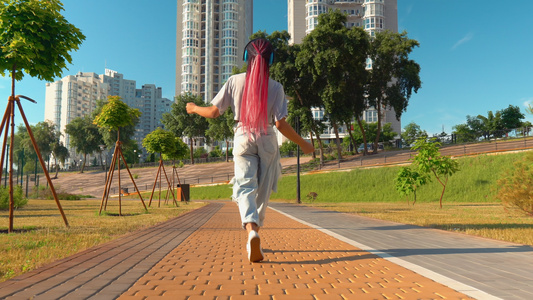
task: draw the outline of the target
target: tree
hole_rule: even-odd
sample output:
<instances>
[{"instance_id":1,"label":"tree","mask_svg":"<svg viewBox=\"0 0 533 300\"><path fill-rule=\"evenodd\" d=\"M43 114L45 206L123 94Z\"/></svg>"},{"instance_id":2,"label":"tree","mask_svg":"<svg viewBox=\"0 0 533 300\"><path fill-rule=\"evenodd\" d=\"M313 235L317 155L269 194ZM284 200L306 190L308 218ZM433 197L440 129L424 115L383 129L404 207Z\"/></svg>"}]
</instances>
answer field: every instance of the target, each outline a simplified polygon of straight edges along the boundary
<instances>
[{"instance_id":1,"label":"tree","mask_svg":"<svg viewBox=\"0 0 533 300\"><path fill-rule=\"evenodd\" d=\"M100 113L94 117L93 124L110 132L115 130L117 133L117 141L121 141L120 133L120 129L127 127L135 126L135 122L140 117L141 113L138 109L131 108L123 102L119 96L109 96L108 101L101 109Z\"/></svg>"},{"instance_id":2,"label":"tree","mask_svg":"<svg viewBox=\"0 0 533 300\"><path fill-rule=\"evenodd\" d=\"M56 130L54 125L49 121L42 121L33 126L30 126L35 138L36 143L43 157L47 157L51 154L52 150L52 146L55 141L59 139L59 134ZM32 142L24 126L20 125L18 128L18 131L23 138L21 143L26 150L29 151L28 154L35 153L33 147Z\"/></svg>"},{"instance_id":3,"label":"tree","mask_svg":"<svg viewBox=\"0 0 533 300\"><path fill-rule=\"evenodd\" d=\"M505 132L509 132L510 130L518 128L522 126L522 121L525 117L525 115L521 112L519 107L517 106L509 105L508 108L502 110L501 113L501 125L505 131Z\"/></svg>"},{"instance_id":4,"label":"tree","mask_svg":"<svg viewBox=\"0 0 533 300\"><path fill-rule=\"evenodd\" d=\"M472 130L468 125L469 124L458 124L460 125L455 125L453 128L454 131L452 132L456 137L457 141L460 143L474 142L476 141L478 137L477 133Z\"/></svg>"},{"instance_id":5,"label":"tree","mask_svg":"<svg viewBox=\"0 0 533 300\"><path fill-rule=\"evenodd\" d=\"M439 201L441 209L442 207L442 201L449 177L459 170L457 161L453 160L447 156L442 156L439 151L441 144L433 139L428 142L425 138L421 138L416 141L414 146L412 149L418 151L413 160L418 172L421 176L425 176L431 174L436 178L438 182L442 185L443 189Z\"/></svg>"},{"instance_id":6,"label":"tree","mask_svg":"<svg viewBox=\"0 0 533 300\"><path fill-rule=\"evenodd\" d=\"M413 206L416 202L416 192L419 187L424 185L428 182L429 178L428 178L427 174L420 173L416 170L412 170L411 168L407 167L402 167L397 175L395 179L395 183L397 191L403 196L406 196L408 205L409 205L409 196L412 192L414 195Z\"/></svg>"},{"instance_id":7,"label":"tree","mask_svg":"<svg viewBox=\"0 0 533 300\"><path fill-rule=\"evenodd\" d=\"M204 137L209 124L206 119L196 114L187 114L186 109L186 104L189 102L193 102L199 106L205 106L205 104L199 96L195 96L191 94L184 94L176 97L176 102L172 104L170 113L163 114L162 122L166 129L170 131L175 135L180 137L185 136L189 138L190 144L190 153L191 163L194 164L194 155L193 146L197 138Z\"/></svg>"},{"instance_id":8,"label":"tree","mask_svg":"<svg viewBox=\"0 0 533 300\"><path fill-rule=\"evenodd\" d=\"M70 155L69 151L68 150L61 141L58 140L53 143L52 148L52 153L54 157L55 163L56 173L54 177L55 178L59 177L58 176L59 168L59 163L64 164L66 160Z\"/></svg>"},{"instance_id":9,"label":"tree","mask_svg":"<svg viewBox=\"0 0 533 300\"><path fill-rule=\"evenodd\" d=\"M19 97L15 97L15 80L21 80L24 76L23 71L33 77L37 77L42 80L52 81L56 77L61 77L62 69L66 67L66 62L71 62L70 50L76 50L85 38L79 29L67 22L60 12L63 8L61 2L54 0L45 1L33 0L4 0L0 6L0 74L4 76L6 71L10 73L12 81L11 96L8 103L8 108L3 123L8 124L11 120L11 144L13 144L14 132L14 107L15 101L22 113ZM10 176L9 190L10 206L8 233L13 231L13 196L14 194L12 176ZM45 175L59 210L67 227L68 223L56 194L48 172L45 170ZM40 165L45 169L45 164L43 159L39 156ZM26 128L31 132L27 121L24 117ZM12 161L8 169L13 173ZM4 138L3 150L7 146ZM8 155L13 159L13 151ZM8 131L6 127L6 136Z\"/></svg>"},{"instance_id":10,"label":"tree","mask_svg":"<svg viewBox=\"0 0 533 300\"><path fill-rule=\"evenodd\" d=\"M402 141L404 145L409 146L413 144L419 138L428 136L426 131L421 129L419 125L414 122L411 122L405 126L403 131L401 134Z\"/></svg>"},{"instance_id":11,"label":"tree","mask_svg":"<svg viewBox=\"0 0 533 300\"><path fill-rule=\"evenodd\" d=\"M13 89L12 93L14 97L14 80L21 80L26 73L41 80L51 81L60 76L67 63L71 63L72 59L69 52L78 49L85 37L78 28L68 22L60 13L63 9L62 3L57 0L42 1L38 0L4 0L0 6L0 47L2 55L0 57L0 73L3 77L8 70L13 80Z\"/></svg>"},{"instance_id":12,"label":"tree","mask_svg":"<svg viewBox=\"0 0 533 300\"><path fill-rule=\"evenodd\" d=\"M338 127L350 123L354 115L362 115L365 107L365 84L367 80L367 73L365 69L365 63L368 53L369 41L367 33L360 27L353 27L349 29L345 27L346 16L339 11L332 11L320 15L317 27L303 39L300 66L306 71L313 75L313 83L322 82L319 93L323 102L324 109L334 130L336 137L338 159L341 159L341 153Z\"/></svg>"},{"instance_id":13,"label":"tree","mask_svg":"<svg viewBox=\"0 0 533 300\"><path fill-rule=\"evenodd\" d=\"M369 106L373 106L377 111L378 134L374 141L376 152L382 121L382 109L389 107L394 109L398 121L408 105L412 92L416 93L421 86L421 81L419 76L420 70L420 66L413 60L409 60L409 55L415 47L419 46L418 41L407 38L407 32L397 33L388 31L378 32L375 37L371 40L369 58L372 66L370 70L370 79L368 83L368 94Z\"/></svg>"},{"instance_id":14,"label":"tree","mask_svg":"<svg viewBox=\"0 0 533 300\"><path fill-rule=\"evenodd\" d=\"M211 119L207 119L209 126L205 133L209 137L214 140L218 140L219 141L224 140L226 145L226 162L230 161L229 160L229 156L228 151L229 153L228 139L232 138L234 134L233 127L235 123L234 119L234 115L232 111L228 109L225 113L221 115L217 118Z\"/></svg>"},{"instance_id":15,"label":"tree","mask_svg":"<svg viewBox=\"0 0 533 300\"><path fill-rule=\"evenodd\" d=\"M49 158L52 150L52 146L55 141L59 139L59 133L51 122L45 122L40 122L35 125L30 125L30 129L34 135L35 142L40 151L41 155L45 158ZM14 151L17 157L25 156L26 166L22 166L24 171L35 171L35 164L31 158L36 157L36 152L28 131L24 125L19 125L17 129L18 142L20 147L18 147L16 142Z\"/></svg>"},{"instance_id":16,"label":"tree","mask_svg":"<svg viewBox=\"0 0 533 300\"><path fill-rule=\"evenodd\" d=\"M174 151L169 153L163 153L163 158L166 159L170 159L173 161L182 159L187 155L188 151L188 146L184 143L182 139L178 137L174 137Z\"/></svg>"},{"instance_id":17,"label":"tree","mask_svg":"<svg viewBox=\"0 0 533 300\"><path fill-rule=\"evenodd\" d=\"M75 148L76 153L83 154L84 157L80 173L83 173L86 162L87 155L91 154L96 151L100 150L99 144L100 146L103 142L102 137L97 126L93 122L90 116L83 117L74 118L70 123L66 125L65 129L65 133L70 136L70 145L68 146Z\"/></svg>"},{"instance_id":18,"label":"tree","mask_svg":"<svg viewBox=\"0 0 533 300\"><path fill-rule=\"evenodd\" d=\"M312 117L311 109L314 108L322 107L322 102L318 91L321 85L313 84L312 74L299 68L297 62L297 58L301 49L299 44L289 45L290 34L286 31L274 31L271 35L267 35L265 31L260 31L253 34L250 39L264 38L270 41L276 51L275 52L274 61L270 68L270 77L281 83L284 88L285 93L289 96L288 111L289 114L286 120L291 126L295 127L296 119L298 119L300 132L301 135L310 134L311 142L313 142L313 133L316 137L319 145L321 164L324 160L322 143L320 136L326 126L323 124L324 119L319 120ZM315 153L313 153L313 158L315 158ZM242 67L246 70L245 66Z\"/></svg>"},{"instance_id":19,"label":"tree","mask_svg":"<svg viewBox=\"0 0 533 300\"><path fill-rule=\"evenodd\" d=\"M135 126L139 123L140 119L140 113L131 115L130 114L131 122L129 125L125 125L120 127L120 140L122 144L122 148L130 151L125 151L124 155L130 157L134 156L133 150L139 150L136 142L133 138L135 133ZM116 131L119 129L111 129L104 127L98 127L103 139L103 143L109 148L112 148L116 142L118 132ZM96 107L91 114L93 121L97 116L101 114L103 108L109 101L110 97L106 100L102 99L96 101ZM118 96L110 96L112 97L118 98Z\"/></svg>"},{"instance_id":20,"label":"tree","mask_svg":"<svg viewBox=\"0 0 533 300\"><path fill-rule=\"evenodd\" d=\"M175 152L176 143L175 142L175 136L169 131L159 128L158 128L152 132L145 137L142 142L143 147L150 153L159 153L161 158L163 153L166 154L171 154Z\"/></svg>"}]
</instances>

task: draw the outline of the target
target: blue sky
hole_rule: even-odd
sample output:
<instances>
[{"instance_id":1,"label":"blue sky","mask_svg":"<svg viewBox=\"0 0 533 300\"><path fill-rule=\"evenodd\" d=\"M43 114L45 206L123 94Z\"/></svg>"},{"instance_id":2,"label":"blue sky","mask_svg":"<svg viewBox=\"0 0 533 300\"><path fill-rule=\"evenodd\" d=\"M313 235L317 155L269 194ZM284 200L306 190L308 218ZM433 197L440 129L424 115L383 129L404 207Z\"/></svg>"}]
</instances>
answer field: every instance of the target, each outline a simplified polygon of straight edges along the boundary
<instances>
[{"instance_id":1,"label":"blue sky","mask_svg":"<svg viewBox=\"0 0 533 300\"><path fill-rule=\"evenodd\" d=\"M533 0L518 0L505 5L501 1L473 0L398 0L399 31L406 30L410 38L418 40L421 45L413 51L411 57L421 65L422 88L412 96L407 110L402 117L402 127L413 121L430 134L439 133L443 130L450 133L454 125L464 123L467 115L486 115L489 110L495 111L504 109L511 105L519 106L524 113L525 103L533 103L533 19L529 16L533 8ZM72 53L73 62L62 75L73 75L80 71L102 74L105 67L123 73L126 79L136 80L138 89L143 84L155 84L162 87L164 97L173 99L175 88L176 0L94 0L89 2L76 0L64 0L64 15L69 22L80 28L87 37L79 50ZM287 29L287 0L256 0L254 4L254 31L263 30L269 32ZM15 92L38 100L38 105L23 100L23 106L30 123L34 124L44 120L45 82L27 76L17 83ZM10 83L8 77L0 77L0 99L7 99L10 94ZM526 114L526 119L533 123L533 116ZM23 121L17 118L17 124Z\"/></svg>"}]
</instances>

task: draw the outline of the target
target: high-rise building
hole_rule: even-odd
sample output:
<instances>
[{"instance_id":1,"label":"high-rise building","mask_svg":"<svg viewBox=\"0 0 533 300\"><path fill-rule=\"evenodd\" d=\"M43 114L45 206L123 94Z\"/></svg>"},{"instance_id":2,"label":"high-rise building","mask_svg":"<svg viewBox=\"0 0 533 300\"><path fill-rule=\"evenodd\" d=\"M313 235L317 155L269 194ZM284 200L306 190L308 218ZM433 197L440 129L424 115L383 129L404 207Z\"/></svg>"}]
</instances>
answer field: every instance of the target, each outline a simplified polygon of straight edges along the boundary
<instances>
[{"instance_id":1,"label":"high-rise building","mask_svg":"<svg viewBox=\"0 0 533 300\"><path fill-rule=\"evenodd\" d=\"M318 23L318 16L330 10L339 10L347 15L346 27L361 26L373 36L377 32L385 30L389 30L394 32L398 32L397 4L397 0L288 0L288 31L291 37L290 43L301 43L304 37L313 30Z\"/></svg>"},{"instance_id":2,"label":"high-rise building","mask_svg":"<svg viewBox=\"0 0 533 300\"><path fill-rule=\"evenodd\" d=\"M242 53L248 41L253 29L253 0L177 0L176 76L176 95L187 93L201 96L204 101L209 102L219 90L232 73L233 68L243 64Z\"/></svg>"},{"instance_id":3,"label":"high-rise building","mask_svg":"<svg viewBox=\"0 0 533 300\"><path fill-rule=\"evenodd\" d=\"M100 99L106 99L108 95L109 85L103 82L101 76L91 72L80 72L75 75L69 75L58 81L50 83L46 83L45 106L45 113L44 120L51 121L62 134L60 139L67 148L70 142L69 136L65 132L66 125L74 119L78 117L83 117L91 113L96 107L96 101Z\"/></svg>"},{"instance_id":4,"label":"high-rise building","mask_svg":"<svg viewBox=\"0 0 533 300\"><path fill-rule=\"evenodd\" d=\"M398 33L397 0L288 0L288 31L291 37L290 44L301 43L304 37L314 29L318 23L318 16L330 10L339 10L347 15L347 21L345 25L350 28L356 26L360 26L372 36L377 32L388 30ZM383 123L391 123L393 130L399 134L401 131L401 122L397 120L393 109L382 110L382 119ZM363 119L370 123L377 121L377 110L371 108L363 113ZM334 134L331 128L324 133L324 139L333 138ZM319 109L315 109L313 113L316 118L320 117L321 113ZM370 60L367 67L371 68Z\"/></svg>"},{"instance_id":5,"label":"high-rise building","mask_svg":"<svg viewBox=\"0 0 533 300\"><path fill-rule=\"evenodd\" d=\"M152 84L144 84L141 89L136 89L135 100L130 107L139 109L141 112L140 122L136 127L136 131L134 137L141 150L142 148L142 140L150 133L159 127L164 128L161 121L163 113L169 113L171 110L172 100L162 97L162 88ZM142 158L146 157L146 153L144 152L140 154Z\"/></svg>"},{"instance_id":6,"label":"high-rise building","mask_svg":"<svg viewBox=\"0 0 533 300\"><path fill-rule=\"evenodd\" d=\"M91 72L80 72L75 75L69 75L58 81L46 84L45 111L45 120L51 121L62 134L60 139L69 150L71 156L66 163L66 167L72 166L74 162L78 162L80 157L70 146L70 137L65 132L66 125L70 123L74 118L83 117L92 113L96 107L96 100L105 99L109 96L118 96L130 107L141 110L141 117L136 127L133 139L137 142L139 149L142 149L142 141L144 137L158 127L163 127L161 122L162 114L170 111L173 101L162 97L162 89L152 84L144 84L141 89L136 89L136 81L125 79L123 74L105 68L105 74L98 75ZM144 152L140 154L144 157L148 154Z\"/></svg>"}]
</instances>

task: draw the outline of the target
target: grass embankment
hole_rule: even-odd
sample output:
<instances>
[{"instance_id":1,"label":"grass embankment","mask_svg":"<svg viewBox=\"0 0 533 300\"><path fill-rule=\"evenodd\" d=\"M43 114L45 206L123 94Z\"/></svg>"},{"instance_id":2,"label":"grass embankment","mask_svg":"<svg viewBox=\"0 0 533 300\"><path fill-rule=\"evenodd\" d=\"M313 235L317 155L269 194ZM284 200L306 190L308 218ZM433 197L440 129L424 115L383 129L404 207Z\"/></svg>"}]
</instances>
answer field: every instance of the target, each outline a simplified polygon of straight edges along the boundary
<instances>
[{"instance_id":1,"label":"grass embankment","mask_svg":"<svg viewBox=\"0 0 533 300\"><path fill-rule=\"evenodd\" d=\"M511 153L513 154L485 155L458 159L460 171L450 177L443 201L444 207L439 209L439 198L443 187L435 180L426 186L421 187L417 192L417 203L413 206L413 195L409 199L412 204L408 205L405 197L400 197L395 189L394 180L400 167L389 167L351 170L338 172L308 174L301 176L301 196L303 204L332 210L363 215L374 218L447 230L523 244L533 245L533 219L520 211L505 209L495 197L498 178L507 169L512 168L514 162L522 158L525 153ZM229 199L232 191L228 185L197 187L191 189L191 196L196 199ZM296 176L284 176L279 184L278 193L273 193L271 201L296 201ZM306 196L310 191L318 194L316 201L310 201Z\"/></svg>"},{"instance_id":2,"label":"grass embankment","mask_svg":"<svg viewBox=\"0 0 533 300\"><path fill-rule=\"evenodd\" d=\"M7 234L8 211L0 211L0 230L4 233L0 233L0 282L48 263L68 256L119 237L127 233L139 230L167 220L205 204L199 203L179 204L179 207L162 204L159 209L156 201L146 213L138 197L121 203L123 216L115 216L118 212L118 198L109 198L106 214L98 215L101 200L60 201L67 217L70 227L66 228L54 200L40 200L30 199L25 207L16 211L14 222L16 233Z\"/></svg>"}]
</instances>

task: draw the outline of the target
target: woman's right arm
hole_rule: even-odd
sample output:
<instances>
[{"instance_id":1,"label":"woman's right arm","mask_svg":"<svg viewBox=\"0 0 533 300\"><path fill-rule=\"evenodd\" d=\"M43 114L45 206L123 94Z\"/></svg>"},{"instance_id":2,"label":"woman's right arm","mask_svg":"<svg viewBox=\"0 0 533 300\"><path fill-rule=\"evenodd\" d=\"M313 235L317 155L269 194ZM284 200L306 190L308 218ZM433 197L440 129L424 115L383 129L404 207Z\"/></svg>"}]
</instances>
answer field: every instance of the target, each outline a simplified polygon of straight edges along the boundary
<instances>
[{"instance_id":1,"label":"woman's right arm","mask_svg":"<svg viewBox=\"0 0 533 300\"><path fill-rule=\"evenodd\" d=\"M187 113L190 114L195 113L203 117L208 118L216 118L221 115L220 114L219 109L215 106L214 105L206 107L201 106L197 106L197 105L191 102L188 102L186 106Z\"/></svg>"},{"instance_id":2,"label":"woman's right arm","mask_svg":"<svg viewBox=\"0 0 533 300\"><path fill-rule=\"evenodd\" d=\"M307 154L313 152L314 148L312 144L306 141L299 135L296 132L292 127L292 126L285 121L285 118L282 119L276 122L276 128L286 137L290 140L299 145L303 152Z\"/></svg>"}]
</instances>

